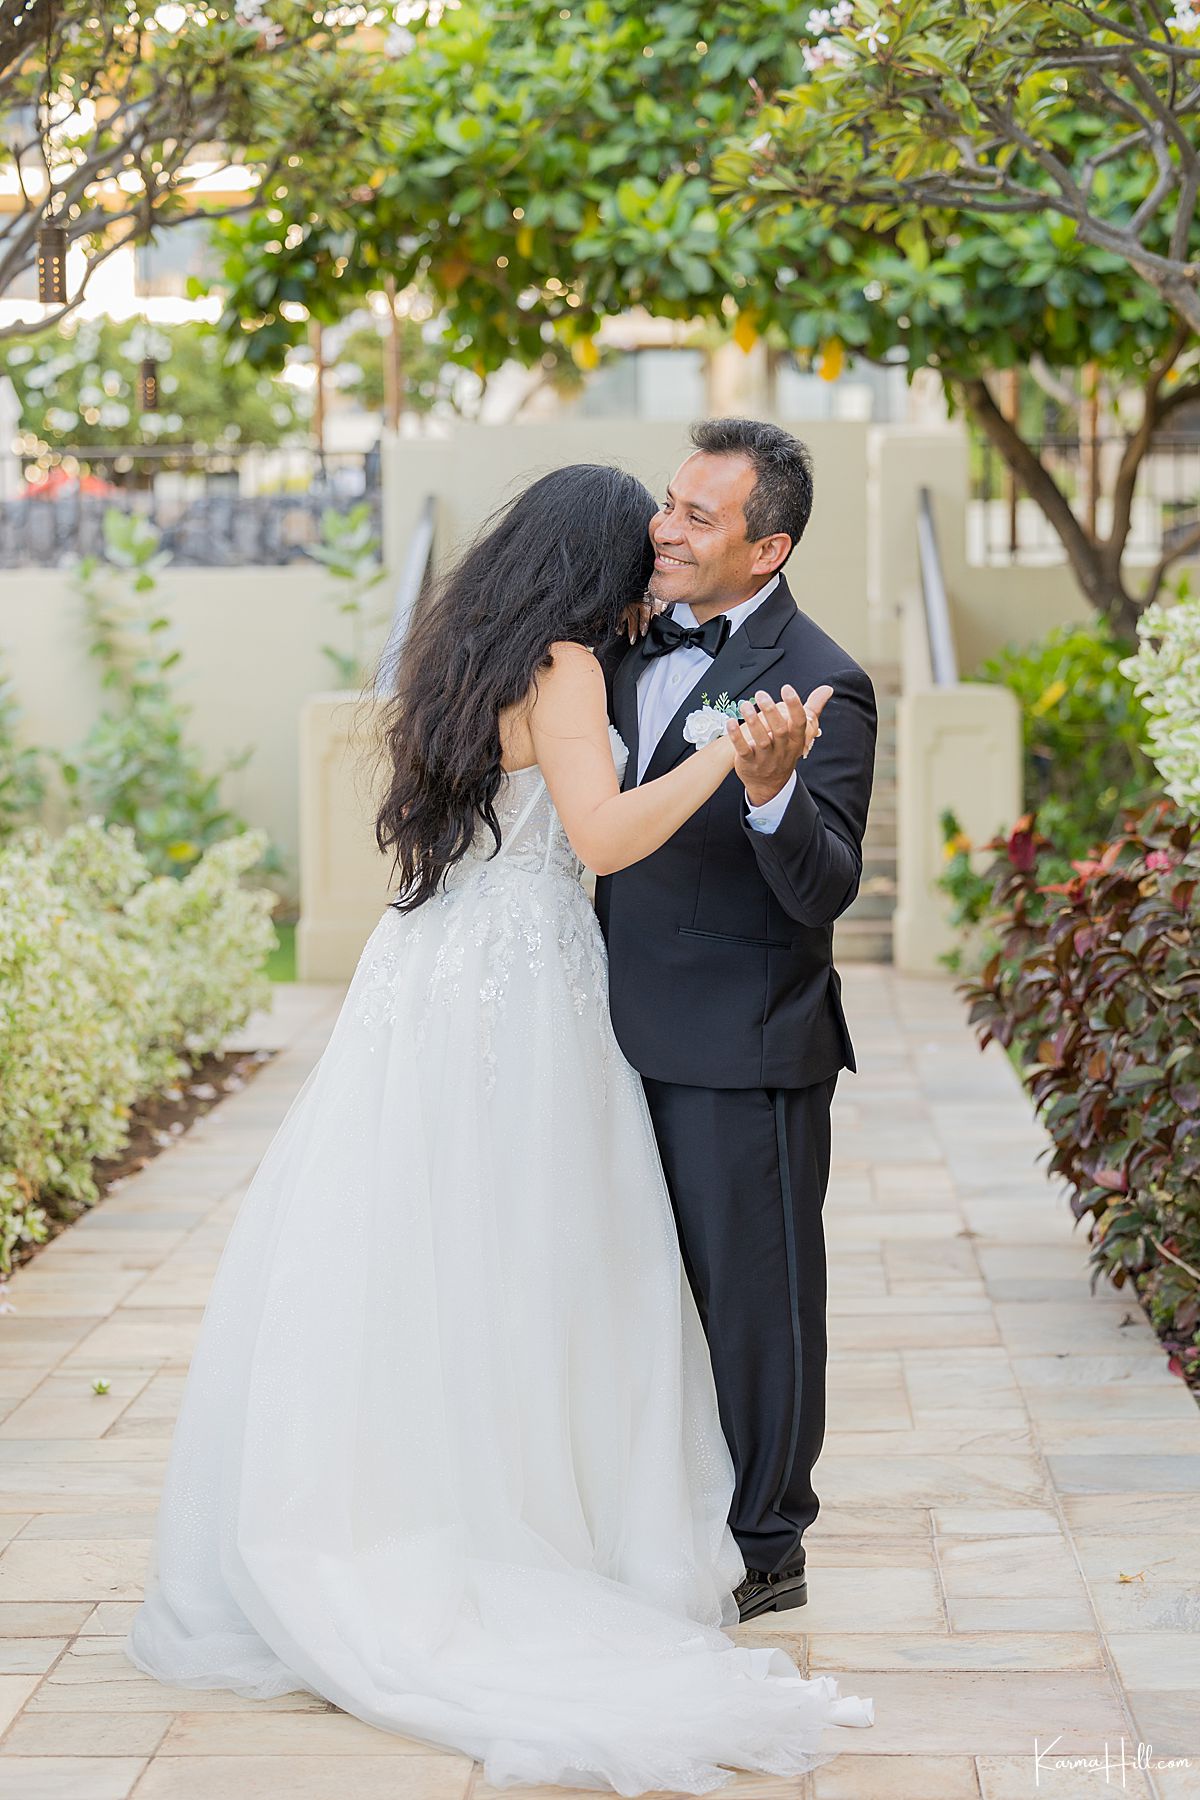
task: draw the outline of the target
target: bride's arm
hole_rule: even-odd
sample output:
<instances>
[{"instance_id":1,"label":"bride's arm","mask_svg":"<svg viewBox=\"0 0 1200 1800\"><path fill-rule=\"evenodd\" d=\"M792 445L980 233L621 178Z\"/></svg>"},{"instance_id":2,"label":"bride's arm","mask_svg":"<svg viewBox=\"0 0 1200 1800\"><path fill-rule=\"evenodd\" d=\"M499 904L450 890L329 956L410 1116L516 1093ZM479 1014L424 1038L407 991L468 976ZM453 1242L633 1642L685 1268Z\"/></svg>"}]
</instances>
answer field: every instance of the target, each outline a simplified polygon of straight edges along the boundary
<instances>
[{"instance_id":1,"label":"bride's arm","mask_svg":"<svg viewBox=\"0 0 1200 1800\"><path fill-rule=\"evenodd\" d=\"M585 866L600 875L612 874L644 858L660 847L709 799L734 767L734 737L729 734L699 749L664 776L621 793L614 765L608 728L605 686L601 664L589 650L572 642L553 645L553 666L537 676L535 697L528 718L536 757L572 848Z\"/></svg>"}]
</instances>

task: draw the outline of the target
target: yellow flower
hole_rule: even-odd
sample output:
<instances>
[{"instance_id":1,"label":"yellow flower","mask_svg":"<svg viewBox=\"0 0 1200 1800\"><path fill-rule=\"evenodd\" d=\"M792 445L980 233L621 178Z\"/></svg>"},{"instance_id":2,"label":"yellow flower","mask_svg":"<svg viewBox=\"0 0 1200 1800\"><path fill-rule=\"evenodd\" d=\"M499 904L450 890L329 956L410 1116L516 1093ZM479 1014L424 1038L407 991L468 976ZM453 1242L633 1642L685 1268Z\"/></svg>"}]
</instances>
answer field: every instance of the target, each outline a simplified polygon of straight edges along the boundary
<instances>
[{"instance_id":1,"label":"yellow flower","mask_svg":"<svg viewBox=\"0 0 1200 1800\"><path fill-rule=\"evenodd\" d=\"M744 354L748 354L758 340L758 334L753 315L747 312L740 312L733 333L733 341Z\"/></svg>"},{"instance_id":2,"label":"yellow flower","mask_svg":"<svg viewBox=\"0 0 1200 1800\"><path fill-rule=\"evenodd\" d=\"M1068 685L1065 680L1059 679L1048 686L1030 709L1032 716L1041 717L1058 704L1068 691Z\"/></svg>"},{"instance_id":3,"label":"yellow flower","mask_svg":"<svg viewBox=\"0 0 1200 1800\"><path fill-rule=\"evenodd\" d=\"M198 855L198 847L192 842L185 840L177 840L166 846L166 854L172 861L179 862L188 860Z\"/></svg>"},{"instance_id":4,"label":"yellow flower","mask_svg":"<svg viewBox=\"0 0 1200 1800\"><path fill-rule=\"evenodd\" d=\"M943 849L944 859L948 861L960 853L968 853L971 849L971 841L965 834L958 832L946 840Z\"/></svg>"},{"instance_id":5,"label":"yellow flower","mask_svg":"<svg viewBox=\"0 0 1200 1800\"><path fill-rule=\"evenodd\" d=\"M821 346L820 378L828 383L838 379L844 367L844 347L840 339L835 337L828 340Z\"/></svg>"}]
</instances>

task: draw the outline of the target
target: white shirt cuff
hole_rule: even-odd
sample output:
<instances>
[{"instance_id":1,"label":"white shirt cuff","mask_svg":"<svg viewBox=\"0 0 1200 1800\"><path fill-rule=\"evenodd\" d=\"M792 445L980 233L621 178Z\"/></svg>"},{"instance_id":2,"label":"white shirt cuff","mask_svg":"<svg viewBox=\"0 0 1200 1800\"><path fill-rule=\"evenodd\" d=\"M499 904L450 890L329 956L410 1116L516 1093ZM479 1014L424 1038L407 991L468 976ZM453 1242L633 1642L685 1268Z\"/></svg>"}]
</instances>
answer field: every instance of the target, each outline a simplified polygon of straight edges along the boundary
<instances>
[{"instance_id":1,"label":"white shirt cuff","mask_svg":"<svg viewBox=\"0 0 1200 1800\"><path fill-rule=\"evenodd\" d=\"M773 834L777 828L796 787L797 775L794 770L788 781L780 792L769 801L757 807L748 807L748 822L751 829L766 835Z\"/></svg>"}]
</instances>

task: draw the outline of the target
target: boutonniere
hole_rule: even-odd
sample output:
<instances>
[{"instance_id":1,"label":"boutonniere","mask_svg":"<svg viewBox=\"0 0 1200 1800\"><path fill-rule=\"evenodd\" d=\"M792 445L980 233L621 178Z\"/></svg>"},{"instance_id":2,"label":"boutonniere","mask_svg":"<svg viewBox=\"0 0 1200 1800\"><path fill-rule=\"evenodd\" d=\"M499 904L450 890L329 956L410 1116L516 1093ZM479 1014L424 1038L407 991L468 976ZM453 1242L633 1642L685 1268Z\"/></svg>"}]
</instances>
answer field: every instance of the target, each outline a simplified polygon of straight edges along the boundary
<instances>
[{"instance_id":1,"label":"boutonniere","mask_svg":"<svg viewBox=\"0 0 1200 1800\"><path fill-rule=\"evenodd\" d=\"M686 741L698 747L705 745L724 735L728 719L741 720L740 703L731 701L727 693L722 693L714 704L709 702L707 694L701 693L702 707L687 715L682 732Z\"/></svg>"}]
</instances>

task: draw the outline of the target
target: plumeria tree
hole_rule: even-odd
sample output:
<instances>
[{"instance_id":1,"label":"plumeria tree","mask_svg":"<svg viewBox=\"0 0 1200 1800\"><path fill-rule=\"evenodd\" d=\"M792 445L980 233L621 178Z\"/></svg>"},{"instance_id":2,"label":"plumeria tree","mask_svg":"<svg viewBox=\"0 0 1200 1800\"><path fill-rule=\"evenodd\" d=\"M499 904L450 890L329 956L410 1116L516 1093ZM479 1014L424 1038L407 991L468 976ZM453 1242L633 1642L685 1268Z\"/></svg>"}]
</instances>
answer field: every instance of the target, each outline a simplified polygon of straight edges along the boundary
<instances>
[{"instance_id":1,"label":"plumeria tree","mask_svg":"<svg viewBox=\"0 0 1200 1800\"><path fill-rule=\"evenodd\" d=\"M332 179L314 165L279 207L223 229L231 351L271 366L307 331L306 316L331 319L389 275L429 296L441 315L445 356L485 374L506 360L596 362L595 334L604 317L641 305L661 317L716 322L746 348L759 338L833 377L847 354L934 368L1041 506L1062 540L1084 594L1126 637L1188 541L1172 540L1159 567L1130 572L1125 557L1139 472L1154 435L1198 395L1195 336L1162 294L1134 274L1125 255L1087 238L1054 207L969 209L895 191L888 203L802 199L782 151L792 97L831 88L846 63L877 76L907 4L882 11L860 0L813 12L800 33L792 0L766 0L757 8L676 0L634 11L598 0L577 9L534 0L518 13L494 0L472 0L420 30L383 78L392 97L381 138ZM1040 416L1015 417L993 391L996 373L1032 367L1068 407L1103 392L1115 410L1106 425L1129 433L1119 464L1095 464L1090 493L1071 493L1035 448ZM1103 187L1115 180L1129 133L1122 114L1081 124ZM805 171L844 154L832 143L805 142Z\"/></svg>"},{"instance_id":2,"label":"plumeria tree","mask_svg":"<svg viewBox=\"0 0 1200 1800\"><path fill-rule=\"evenodd\" d=\"M0 164L19 200L15 211L0 214L0 295L36 262L40 230L57 226L83 255L82 271L64 301L48 306L39 328L50 329L79 305L96 270L118 249L199 214L243 210L285 194L289 177L314 158L335 166L341 147L368 137L375 123L381 48L362 28L389 8L349 4L329 9L288 0L92 0L84 7L55 0L26 0L0 13L0 106L7 124ZM242 191L218 205L210 192L232 168ZM0 329L0 336L29 333L28 322Z\"/></svg>"},{"instance_id":3,"label":"plumeria tree","mask_svg":"<svg viewBox=\"0 0 1200 1800\"><path fill-rule=\"evenodd\" d=\"M1063 265L1085 262L1125 293L1109 293L1109 350L1102 319L1096 356L1048 359L1086 368L1093 395L1104 373L1132 404L1115 410L1124 445L1108 479L1106 522L1099 527L1093 474L1091 496L1073 495L999 402L986 358L972 369L937 355L952 391L1057 531L1085 595L1127 636L1142 608L1154 602L1172 566L1200 548L1200 525L1174 534L1151 569L1134 577L1124 563L1137 481L1156 436L1199 397L1200 271L1200 12L1185 0L1083 4L1076 0L973 0L954 8L921 0L841 0L807 14L803 79L778 91L737 144L717 160L718 185L773 217L802 205L824 220L861 228L876 238L920 233L934 249L953 248L990 220L1004 238L1018 221L1049 238L1056 252L1018 273L1017 280L1042 290L1059 342L1076 334L1061 313Z\"/></svg>"},{"instance_id":4,"label":"plumeria tree","mask_svg":"<svg viewBox=\"0 0 1200 1800\"><path fill-rule=\"evenodd\" d=\"M952 6L937 0L840 0L833 8L816 8L806 17L805 79L783 89L761 113L745 151L725 164L728 177L764 197L786 194L827 210L864 209L873 220L912 207L1029 217L1050 210L1069 222L1084 241L1123 259L1192 333L1200 333L1200 135L1200 10L1188 0L975 0Z\"/></svg>"}]
</instances>

